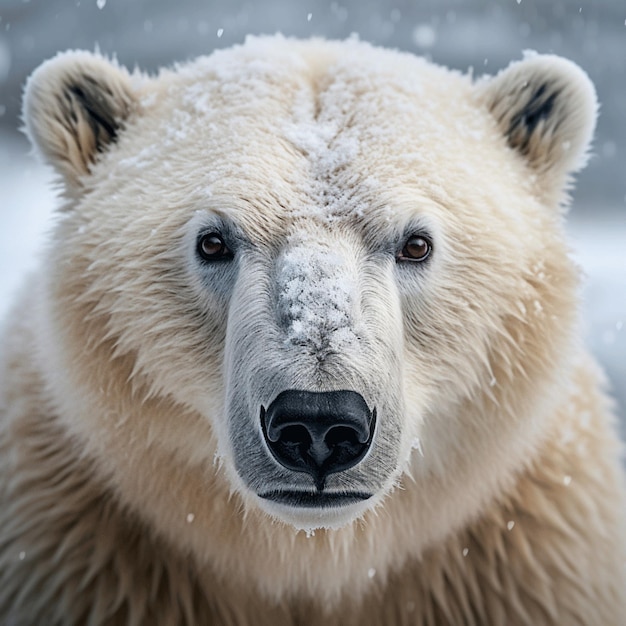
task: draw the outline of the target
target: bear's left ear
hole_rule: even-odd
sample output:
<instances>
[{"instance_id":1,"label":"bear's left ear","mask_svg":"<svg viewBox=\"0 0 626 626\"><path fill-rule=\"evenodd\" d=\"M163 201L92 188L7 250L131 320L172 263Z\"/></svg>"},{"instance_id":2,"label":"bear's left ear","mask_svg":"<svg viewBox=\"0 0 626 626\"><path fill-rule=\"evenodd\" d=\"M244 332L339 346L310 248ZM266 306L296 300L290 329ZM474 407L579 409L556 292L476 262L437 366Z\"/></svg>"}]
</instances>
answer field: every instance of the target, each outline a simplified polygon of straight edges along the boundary
<instances>
[{"instance_id":1,"label":"bear's left ear","mask_svg":"<svg viewBox=\"0 0 626 626\"><path fill-rule=\"evenodd\" d=\"M32 143L49 163L63 176L68 194L72 195L79 191L82 177L89 173L92 163L114 142L136 104L132 89L130 76L126 70L99 55L81 51L69 51L58 55L42 64L28 79L24 92L23 115L26 131Z\"/></svg>"},{"instance_id":2,"label":"bear's left ear","mask_svg":"<svg viewBox=\"0 0 626 626\"><path fill-rule=\"evenodd\" d=\"M535 174L546 199L558 202L563 200L563 195L568 183L568 175L583 168L587 160L587 153L595 128L598 106L594 87L587 75L576 64L554 55L527 54L523 60L511 64L494 77L486 80L478 85L484 96L486 105L496 120L510 147L518 152L526 161Z\"/></svg>"}]
</instances>

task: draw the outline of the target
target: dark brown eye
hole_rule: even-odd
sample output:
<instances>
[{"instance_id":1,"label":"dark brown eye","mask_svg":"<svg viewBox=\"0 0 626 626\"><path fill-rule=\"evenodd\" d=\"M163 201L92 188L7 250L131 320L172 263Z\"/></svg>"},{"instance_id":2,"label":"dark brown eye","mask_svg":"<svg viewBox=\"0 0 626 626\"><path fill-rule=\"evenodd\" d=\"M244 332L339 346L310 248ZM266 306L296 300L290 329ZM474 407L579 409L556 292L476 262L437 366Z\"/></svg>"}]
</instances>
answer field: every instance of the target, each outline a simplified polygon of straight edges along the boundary
<instances>
[{"instance_id":1,"label":"dark brown eye","mask_svg":"<svg viewBox=\"0 0 626 626\"><path fill-rule=\"evenodd\" d=\"M399 256L399 260L406 261L420 262L425 260L429 257L432 250L432 246L430 242L426 237L419 235L412 235L406 242Z\"/></svg>"},{"instance_id":2,"label":"dark brown eye","mask_svg":"<svg viewBox=\"0 0 626 626\"><path fill-rule=\"evenodd\" d=\"M199 255L205 260L210 261L228 259L232 257L232 254L226 245L223 238L219 233L212 232L204 234L199 238L197 247Z\"/></svg>"}]
</instances>

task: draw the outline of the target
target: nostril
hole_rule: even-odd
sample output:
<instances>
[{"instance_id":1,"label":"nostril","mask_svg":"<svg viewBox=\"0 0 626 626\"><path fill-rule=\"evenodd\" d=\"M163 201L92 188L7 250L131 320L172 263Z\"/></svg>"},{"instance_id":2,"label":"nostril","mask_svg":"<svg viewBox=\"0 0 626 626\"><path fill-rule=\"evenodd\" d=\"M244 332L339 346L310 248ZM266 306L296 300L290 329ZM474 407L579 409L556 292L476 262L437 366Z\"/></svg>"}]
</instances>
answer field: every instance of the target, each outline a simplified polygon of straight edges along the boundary
<instances>
[{"instance_id":1,"label":"nostril","mask_svg":"<svg viewBox=\"0 0 626 626\"><path fill-rule=\"evenodd\" d=\"M314 392L287 390L279 394L266 410L261 406L261 426L268 448L276 460L287 469L310 474L319 490L323 490L326 475L349 469L361 461L372 443L376 420L376 410L370 411L362 395L352 391Z\"/></svg>"},{"instance_id":2,"label":"nostril","mask_svg":"<svg viewBox=\"0 0 626 626\"><path fill-rule=\"evenodd\" d=\"M325 441L329 446L344 445L358 445L359 443L357 431L350 427L341 426L337 426L330 429L325 437Z\"/></svg>"},{"instance_id":3,"label":"nostril","mask_svg":"<svg viewBox=\"0 0 626 626\"><path fill-rule=\"evenodd\" d=\"M310 434L306 427L302 425L292 425L283 427L279 432L279 438L273 441L277 442L279 441L287 445L310 445L312 441Z\"/></svg>"}]
</instances>

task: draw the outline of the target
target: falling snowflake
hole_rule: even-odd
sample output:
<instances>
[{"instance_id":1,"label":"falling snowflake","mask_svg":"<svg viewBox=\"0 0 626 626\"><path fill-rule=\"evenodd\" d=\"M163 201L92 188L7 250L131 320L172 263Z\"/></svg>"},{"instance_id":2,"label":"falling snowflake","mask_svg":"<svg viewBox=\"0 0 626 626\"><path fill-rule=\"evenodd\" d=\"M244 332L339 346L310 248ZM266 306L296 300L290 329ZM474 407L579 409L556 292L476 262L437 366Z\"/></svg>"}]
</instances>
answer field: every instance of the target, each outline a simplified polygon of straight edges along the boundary
<instances>
[{"instance_id":1,"label":"falling snowflake","mask_svg":"<svg viewBox=\"0 0 626 626\"><path fill-rule=\"evenodd\" d=\"M414 43L419 47L423 49L431 48L435 43L437 39L437 34L435 30L431 25L425 24L420 24L414 28L412 35Z\"/></svg>"}]
</instances>

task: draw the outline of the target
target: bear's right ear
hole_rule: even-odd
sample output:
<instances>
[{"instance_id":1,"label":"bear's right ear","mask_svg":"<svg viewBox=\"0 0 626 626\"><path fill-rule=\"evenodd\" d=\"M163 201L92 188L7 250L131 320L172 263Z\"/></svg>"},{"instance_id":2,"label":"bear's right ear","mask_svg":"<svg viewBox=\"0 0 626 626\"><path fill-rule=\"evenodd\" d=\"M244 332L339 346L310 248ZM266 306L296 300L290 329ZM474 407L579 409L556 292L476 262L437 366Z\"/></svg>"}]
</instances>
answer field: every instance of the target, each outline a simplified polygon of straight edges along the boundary
<instances>
[{"instance_id":1,"label":"bear's right ear","mask_svg":"<svg viewBox=\"0 0 626 626\"><path fill-rule=\"evenodd\" d=\"M534 173L544 198L561 202L568 187L570 175L585 166L595 126L598 106L594 87L587 75L574 63L553 55L527 54L523 60L511 64L494 77L482 81L479 85L488 108L495 119L510 148L516 151Z\"/></svg>"},{"instance_id":2,"label":"bear's right ear","mask_svg":"<svg viewBox=\"0 0 626 626\"><path fill-rule=\"evenodd\" d=\"M98 55L80 51L71 51L60 54L44 63L31 75L26 84L23 107L23 118L27 134L32 143L49 163L63 176L67 191L71 195L81 187L80 179L89 172L99 153L104 152L111 143L116 141L117 136L136 103L131 84L130 76L126 70Z\"/></svg>"}]
</instances>

